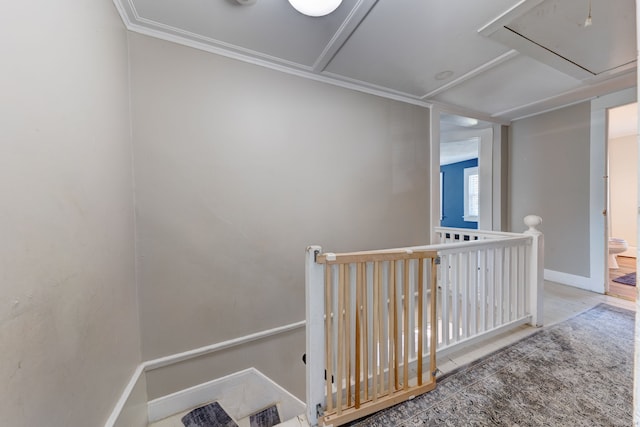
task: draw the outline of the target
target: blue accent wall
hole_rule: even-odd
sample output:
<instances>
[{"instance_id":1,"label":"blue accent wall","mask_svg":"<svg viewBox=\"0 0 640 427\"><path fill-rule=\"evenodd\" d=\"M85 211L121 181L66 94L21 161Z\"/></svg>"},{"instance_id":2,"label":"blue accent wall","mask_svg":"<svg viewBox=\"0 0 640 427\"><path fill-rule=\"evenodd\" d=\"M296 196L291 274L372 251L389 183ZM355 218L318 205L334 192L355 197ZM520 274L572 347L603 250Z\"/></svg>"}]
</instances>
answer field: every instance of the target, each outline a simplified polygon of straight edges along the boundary
<instances>
[{"instance_id":1,"label":"blue accent wall","mask_svg":"<svg viewBox=\"0 0 640 427\"><path fill-rule=\"evenodd\" d=\"M441 226L460 228L478 229L477 222L468 222L463 219L464 213L464 169L478 166L478 158L442 166L440 170L442 174L443 184L443 217L441 221Z\"/></svg>"}]
</instances>

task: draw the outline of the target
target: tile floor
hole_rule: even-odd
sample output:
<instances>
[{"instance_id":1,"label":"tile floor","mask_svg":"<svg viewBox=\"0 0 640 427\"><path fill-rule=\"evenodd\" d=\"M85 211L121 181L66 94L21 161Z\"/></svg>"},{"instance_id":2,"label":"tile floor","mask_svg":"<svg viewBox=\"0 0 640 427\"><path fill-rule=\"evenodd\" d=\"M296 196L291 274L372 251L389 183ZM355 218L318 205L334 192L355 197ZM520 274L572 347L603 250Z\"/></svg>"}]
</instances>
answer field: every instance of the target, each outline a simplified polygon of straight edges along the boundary
<instances>
[{"instance_id":1,"label":"tile floor","mask_svg":"<svg viewBox=\"0 0 640 427\"><path fill-rule=\"evenodd\" d=\"M560 322L576 315L602 302L635 311L635 302L608 295L602 295L547 281L545 285L544 298L544 325L550 325ZM521 339L535 332L536 328L524 325L509 332L497 336L480 344L473 345L459 351L439 358L438 365L441 375L473 361ZM148 427L184 427L180 419L188 410L165 419L151 424Z\"/></svg>"}]
</instances>

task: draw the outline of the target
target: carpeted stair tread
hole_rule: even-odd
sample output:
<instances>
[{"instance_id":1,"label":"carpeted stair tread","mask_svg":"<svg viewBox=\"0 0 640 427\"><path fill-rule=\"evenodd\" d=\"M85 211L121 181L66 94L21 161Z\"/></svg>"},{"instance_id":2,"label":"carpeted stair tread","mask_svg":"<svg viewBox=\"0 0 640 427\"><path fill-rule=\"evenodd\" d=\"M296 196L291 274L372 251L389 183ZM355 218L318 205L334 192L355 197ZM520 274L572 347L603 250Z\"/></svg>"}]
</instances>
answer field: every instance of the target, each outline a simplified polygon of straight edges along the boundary
<instances>
[{"instance_id":1,"label":"carpeted stair tread","mask_svg":"<svg viewBox=\"0 0 640 427\"><path fill-rule=\"evenodd\" d=\"M220 405L217 401L198 408L197 408L186 414L181 420L185 427L238 427L238 426L224 409Z\"/></svg>"},{"instance_id":2,"label":"carpeted stair tread","mask_svg":"<svg viewBox=\"0 0 640 427\"><path fill-rule=\"evenodd\" d=\"M277 407L278 406L274 405L250 416L250 427L272 427L277 425L281 422Z\"/></svg>"}]
</instances>

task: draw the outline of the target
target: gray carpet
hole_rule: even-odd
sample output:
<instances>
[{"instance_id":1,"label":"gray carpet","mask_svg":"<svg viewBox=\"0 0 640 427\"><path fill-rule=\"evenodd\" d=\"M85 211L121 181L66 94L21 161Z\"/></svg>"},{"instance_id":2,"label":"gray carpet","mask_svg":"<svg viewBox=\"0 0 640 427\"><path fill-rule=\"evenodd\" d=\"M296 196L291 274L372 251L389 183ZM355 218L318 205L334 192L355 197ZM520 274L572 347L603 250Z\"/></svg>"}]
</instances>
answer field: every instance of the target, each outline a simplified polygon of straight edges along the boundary
<instances>
[{"instance_id":1,"label":"gray carpet","mask_svg":"<svg viewBox=\"0 0 640 427\"><path fill-rule=\"evenodd\" d=\"M634 312L602 304L560 324L543 328L535 334L438 379L437 390L350 424L356 426L545 426L632 426L632 388Z\"/></svg>"}]
</instances>

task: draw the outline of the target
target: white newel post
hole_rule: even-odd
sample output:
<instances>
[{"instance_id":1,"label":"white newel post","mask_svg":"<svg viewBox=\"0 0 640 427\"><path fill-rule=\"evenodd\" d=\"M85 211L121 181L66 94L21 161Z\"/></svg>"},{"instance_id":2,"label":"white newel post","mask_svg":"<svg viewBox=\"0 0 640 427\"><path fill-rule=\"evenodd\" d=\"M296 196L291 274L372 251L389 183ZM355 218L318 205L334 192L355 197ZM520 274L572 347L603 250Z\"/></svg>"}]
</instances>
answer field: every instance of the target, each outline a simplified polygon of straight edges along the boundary
<instances>
[{"instance_id":1,"label":"white newel post","mask_svg":"<svg viewBox=\"0 0 640 427\"><path fill-rule=\"evenodd\" d=\"M543 326L543 304L544 282L544 237L542 232L535 227L542 223L542 218L535 215L528 215L524 217L524 222L528 229L523 233L532 236L532 244L530 253L529 266L530 300L530 307L532 319L531 326Z\"/></svg>"},{"instance_id":2,"label":"white newel post","mask_svg":"<svg viewBox=\"0 0 640 427\"><path fill-rule=\"evenodd\" d=\"M318 405L325 406L325 380L324 321L324 266L315 262L316 255L322 253L322 248L318 246L309 246L306 250L305 275L306 315L306 393L307 417L310 424L315 427L318 423L318 414L317 409Z\"/></svg>"}]
</instances>

